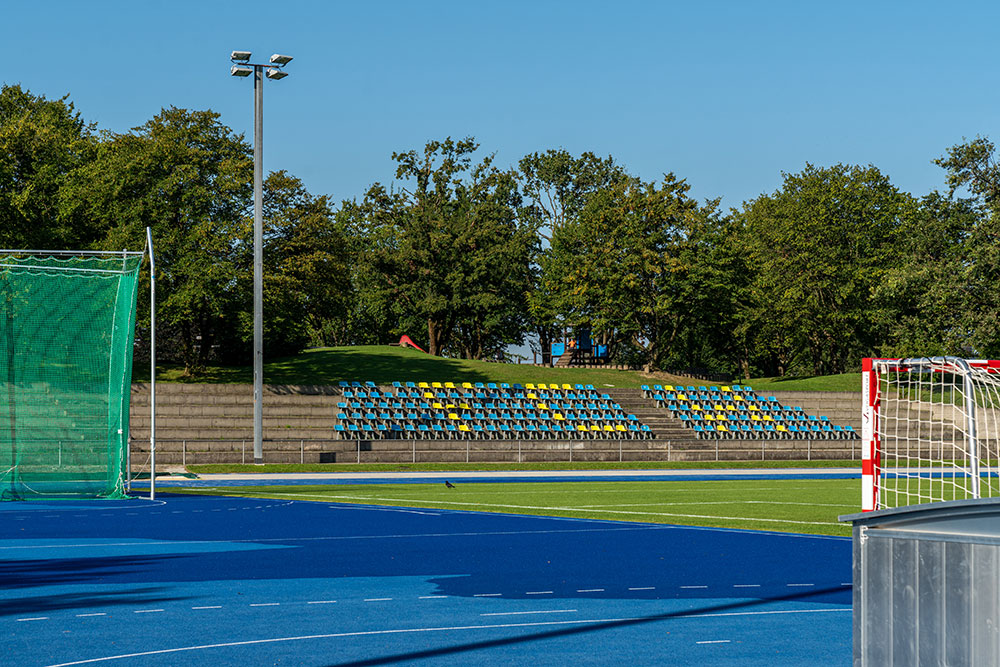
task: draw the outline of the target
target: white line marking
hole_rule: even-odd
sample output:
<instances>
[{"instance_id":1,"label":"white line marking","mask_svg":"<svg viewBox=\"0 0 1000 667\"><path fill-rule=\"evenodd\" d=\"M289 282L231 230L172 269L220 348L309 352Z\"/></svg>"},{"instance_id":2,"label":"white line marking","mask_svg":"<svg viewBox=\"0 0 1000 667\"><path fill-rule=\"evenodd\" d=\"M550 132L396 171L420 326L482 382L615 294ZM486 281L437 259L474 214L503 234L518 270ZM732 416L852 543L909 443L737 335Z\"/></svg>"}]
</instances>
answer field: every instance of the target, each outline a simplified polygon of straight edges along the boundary
<instances>
[{"instance_id":1,"label":"white line marking","mask_svg":"<svg viewBox=\"0 0 1000 667\"><path fill-rule=\"evenodd\" d=\"M340 510L357 510L380 511L384 511L408 513L415 514L433 516L440 516L440 513L414 510L391 507L387 506L383 507L353 506L347 505L341 505L337 506L329 506L329 509Z\"/></svg>"},{"instance_id":2,"label":"white line marking","mask_svg":"<svg viewBox=\"0 0 1000 667\"><path fill-rule=\"evenodd\" d=\"M845 583L841 583L840 585L843 586L852 587L853 585L853 583L849 582Z\"/></svg>"},{"instance_id":3,"label":"white line marking","mask_svg":"<svg viewBox=\"0 0 1000 667\"><path fill-rule=\"evenodd\" d=\"M362 600L365 602L386 601L390 601L394 598L390 598L386 597L388 598L376 598L366 599Z\"/></svg>"},{"instance_id":4,"label":"white line marking","mask_svg":"<svg viewBox=\"0 0 1000 667\"><path fill-rule=\"evenodd\" d=\"M447 598L447 596L443 595L433 595L429 596L421 596L417 598L419 599L440 599Z\"/></svg>"},{"instance_id":5,"label":"white line marking","mask_svg":"<svg viewBox=\"0 0 1000 667\"><path fill-rule=\"evenodd\" d=\"M153 613L164 612L164 609L151 609L147 610L136 610L132 613L138 614L147 613Z\"/></svg>"},{"instance_id":6,"label":"white line marking","mask_svg":"<svg viewBox=\"0 0 1000 667\"><path fill-rule=\"evenodd\" d=\"M736 588L758 588L762 586L758 584L757 584L734 584L733 587Z\"/></svg>"},{"instance_id":7,"label":"white line marking","mask_svg":"<svg viewBox=\"0 0 1000 667\"><path fill-rule=\"evenodd\" d=\"M76 617L80 618L87 617L92 617L105 616L108 614L104 613L87 613L85 614L76 614Z\"/></svg>"},{"instance_id":8,"label":"white line marking","mask_svg":"<svg viewBox=\"0 0 1000 667\"><path fill-rule=\"evenodd\" d=\"M216 609L218 609L222 608L220 604L215 606L196 606L190 608L193 610Z\"/></svg>"},{"instance_id":9,"label":"white line marking","mask_svg":"<svg viewBox=\"0 0 1000 667\"><path fill-rule=\"evenodd\" d=\"M531 591L524 593L527 595L538 595L549 594L553 594L553 591Z\"/></svg>"},{"instance_id":10,"label":"white line marking","mask_svg":"<svg viewBox=\"0 0 1000 667\"><path fill-rule=\"evenodd\" d=\"M632 591L656 590L655 589L655 587L631 587L627 590Z\"/></svg>"},{"instance_id":11,"label":"white line marking","mask_svg":"<svg viewBox=\"0 0 1000 667\"><path fill-rule=\"evenodd\" d=\"M502 594L500 593L481 593L479 594L474 594L474 597L495 597L502 596Z\"/></svg>"},{"instance_id":12,"label":"white line marking","mask_svg":"<svg viewBox=\"0 0 1000 667\"><path fill-rule=\"evenodd\" d=\"M34 621L49 620L49 617L32 617L28 618L21 618L15 620L18 622L25 622Z\"/></svg>"},{"instance_id":13,"label":"white line marking","mask_svg":"<svg viewBox=\"0 0 1000 667\"><path fill-rule=\"evenodd\" d=\"M480 616L495 616L518 615L548 614L553 613L574 613L578 611L575 609L562 609L560 610L523 611L513 612L503 612L481 613Z\"/></svg>"},{"instance_id":14,"label":"white line marking","mask_svg":"<svg viewBox=\"0 0 1000 667\"><path fill-rule=\"evenodd\" d=\"M789 587L812 587L816 585L812 583L811 583L790 583L786 585Z\"/></svg>"},{"instance_id":15,"label":"white line marking","mask_svg":"<svg viewBox=\"0 0 1000 667\"><path fill-rule=\"evenodd\" d=\"M351 637L438 632L477 631L492 629L582 625L591 624L640 621L648 620L640 617L629 618L607 618L476 625L441 627L389 629L272 638L180 647L100 657L55 664L47 667L70 667L74 665L87 664L147 656L229 647L257 645L298 641ZM821 609L750 612L737 612L714 614L694 614L675 618L702 618L724 616L733 616L787 614L836 613L852 613L851 607L841 609Z\"/></svg>"},{"instance_id":16,"label":"white line marking","mask_svg":"<svg viewBox=\"0 0 1000 667\"><path fill-rule=\"evenodd\" d=\"M278 606L281 604L280 603L275 603L252 603L248 606L253 607L259 607L274 606Z\"/></svg>"},{"instance_id":17,"label":"white line marking","mask_svg":"<svg viewBox=\"0 0 1000 667\"><path fill-rule=\"evenodd\" d=\"M697 641L696 644L718 644L731 643L731 640L705 640L701 641Z\"/></svg>"},{"instance_id":18,"label":"white line marking","mask_svg":"<svg viewBox=\"0 0 1000 667\"><path fill-rule=\"evenodd\" d=\"M575 592L582 593L599 592L603 592L606 590L602 588L596 588L594 589L577 589L577 591Z\"/></svg>"},{"instance_id":19,"label":"white line marking","mask_svg":"<svg viewBox=\"0 0 1000 667\"><path fill-rule=\"evenodd\" d=\"M706 589L709 587L706 585L687 585L683 586L680 586L681 589Z\"/></svg>"},{"instance_id":20,"label":"white line marking","mask_svg":"<svg viewBox=\"0 0 1000 667\"><path fill-rule=\"evenodd\" d=\"M335 600L321 600L319 601L310 601L306 603L308 604L332 604L338 602Z\"/></svg>"}]
</instances>

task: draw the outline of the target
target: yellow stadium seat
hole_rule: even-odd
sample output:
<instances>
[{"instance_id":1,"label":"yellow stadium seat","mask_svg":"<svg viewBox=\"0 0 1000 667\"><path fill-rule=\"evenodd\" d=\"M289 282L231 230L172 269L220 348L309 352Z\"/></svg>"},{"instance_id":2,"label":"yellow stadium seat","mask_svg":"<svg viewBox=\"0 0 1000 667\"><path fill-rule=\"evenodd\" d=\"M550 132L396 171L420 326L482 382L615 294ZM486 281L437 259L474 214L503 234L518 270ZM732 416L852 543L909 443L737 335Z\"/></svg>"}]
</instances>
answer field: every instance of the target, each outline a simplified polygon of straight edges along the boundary
<instances>
[{"instance_id":1,"label":"yellow stadium seat","mask_svg":"<svg viewBox=\"0 0 1000 667\"><path fill-rule=\"evenodd\" d=\"M587 426L582 424L581 424L577 426L577 430L581 432L586 432L589 430Z\"/></svg>"},{"instance_id":2,"label":"yellow stadium seat","mask_svg":"<svg viewBox=\"0 0 1000 667\"><path fill-rule=\"evenodd\" d=\"M570 391L574 388L569 384L562 384L562 390L566 391Z\"/></svg>"},{"instance_id":3,"label":"yellow stadium seat","mask_svg":"<svg viewBox=\"0 0 1000 667\"><path fill-rule=\"evenodd\" d=\"M427 399L431 399L435 398L435 394L431 392L424 392L423 394L423 398Z\"/></svg>"},{"instance_id":4,"label":"yellow stadium seat","mask_svg":"<svg viewBox=\"0 0 1000 667\"><path fill-rule=\"evenodd\" d=\"M555 412L557 413L553 413L553 419L557 421L561 421L565 420L565 417L561 413Z\"/></svg>"},{"instance_id":5,"label":"yellow stadium seat","mask_svg":"<svg viewBox=\"0 0 1000 667\"><path fill-rule=\"evenodd\" d=\"M706 414L704 417L704 420L709 421L716 421L716 417L710 414Z\"/></svg>"},{"instance_id":6,"label":"yellow stadium seat","mask_svg":"<svg viewBox=\"0 0 1000 667\"><path fill-rule=\"evenodd\" d=\"M537 406L538 410L547 410L549 409L546 403L538 403Z\"/></svg>"},{"instance_id":7,"label":"yellow stadium seat","mask_svg":"<svg viewBox=\"0 0 1000 667\"><path fill-rule=\"evenodd\" d=\"M466 432L471 432L471 429L465 424L460 424L459 427L459 431Z\"/></svg>"},{"instance_id":8,"label":"yellow stadium seat","mask_svg":"<svg viewBox=\"0 0 1000 667\"><path fill-rule=\"evenodd\" d=\"M532 399L537 400L537 398L538 398L536 394L532 392L530 392L526 394L526 398L528 399Z\"/></svg>"},{"instance_id":9,"label":"yellow stadium seat","mask_svg":"<svg viewBox=\"0 0 1000 667\"><path fill-rule=\"evenodd\" d=\"M469 410L471 409L469 404L465 402L463 402L459 404L460 409Z\"/></svg>"},{"instance_id":10,"label":"yellow stadium seat","mask_svg":"<svg viewBox=\"0 0 1000 667\"><path fill-rule=\"evenodd\" d=\"M432 382L431 385L434 388L442 389L443 387L441 383L439 382Z\"/></svg>"},{"instance_id":11,"label":"yellow stadium seat","mask_svg":"<svg viewBox=\"0 0 1000 667\"><path fill-rule=\"evenodd\" d=\"M603 431L606 432L614 432L614 428L613 426L609 424L605 424L603 427Z\"/></svg>"},{"instance_id":12,"label":"yellow stadium seat","mask_svg":"<svg viewBox=\"0 0 1000 667\"><path fill-rule=\"evenodd\" d=\"M435 402L431 404L433 408L439 410L443 410L444 408L443 404L439 402Z\"/></svg>"},{"instance_id":13,"label":"yellow stadium seat","mask_svg":"<svg viewBox=\"0 0 1000 667\"><path fill-rule=\"evenodd\" d=\"M531 383L527 383L524 387L528 390L535 390L536 388L535 384Z\"/></svg>"},{"instance_id":14,"label":"yellow stadium seat","mask_svg":"<svg viewBox=\"0 0 1000 667\"><path fill-rule=\"evenodd\" d=\"M465 389L472 389L475 387L469 382L463 382L461 386Z\"/></svg>"},{"instance_id":15,"label":"yellow stadium seat","mask_svg":"<svg viewBox=\"0 0 1000 667\"><path fill-rule=\"evenodd\" d=\"M426 382L419 382L417 387L424 389L430 388L430 385Z\"/></svg>"},{"instance_id":16,"label":"yellow stadium seat","mask_svg":"<svg viewBox=\"0 0 1000 667\"><path fill-rule=\"evenodd\" d=\"M450 389L456 389L455 383L451 382L445 382L443 387Z\"/></svg>"},{"instance_id":17,"label":"yellow stadium seat","mask_svg":"<svg viewBox=\"0 0 1000 667\"><path fill-rule=\"evenodd\" d=\"M723 393L729 393L732 391L730 387L728 386L724 386L720 388Z\"/></svg>"},{"instance_id":18,"label":"yellow stadium seat","mask_svg":"<svg viewBox=\"0 0 1000 667\"><path fill-rule=\"evenodd\" d=\"M626 427L622 424L618 424L615 426L615 430L619 432L627 432L627 431Z\"/></svg>"},{"instance_id":19,"label":"yellow stadium seat","mask_svg":"<svg viewBox=\"0 0 1000 667\"><path fill-rule=\"evenodd\" d=\"M459 415L456 413L448 413L448 419L453 420L459 420Z\"/></svg>"}]
</instances>

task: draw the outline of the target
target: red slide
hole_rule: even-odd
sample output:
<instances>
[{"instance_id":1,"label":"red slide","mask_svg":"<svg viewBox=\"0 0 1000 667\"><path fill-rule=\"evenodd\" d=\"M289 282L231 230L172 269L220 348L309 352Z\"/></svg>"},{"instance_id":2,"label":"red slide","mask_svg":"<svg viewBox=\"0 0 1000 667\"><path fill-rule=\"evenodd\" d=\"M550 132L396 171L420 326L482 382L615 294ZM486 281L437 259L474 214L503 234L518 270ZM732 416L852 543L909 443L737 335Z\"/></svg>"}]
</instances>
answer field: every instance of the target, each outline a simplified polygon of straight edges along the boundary
<instances>
[{"instance_id":1,"label":"red slide","mask_svg":"<svg viewBox=\"0 0 1000 667\"><path fill-rule=\"evenodd\" d=\"M412 341L408 335L402 335L399 341L399 346L404 347L411 347L425 353L427 352L421 348Z\"/></svg>"}]
</instances>

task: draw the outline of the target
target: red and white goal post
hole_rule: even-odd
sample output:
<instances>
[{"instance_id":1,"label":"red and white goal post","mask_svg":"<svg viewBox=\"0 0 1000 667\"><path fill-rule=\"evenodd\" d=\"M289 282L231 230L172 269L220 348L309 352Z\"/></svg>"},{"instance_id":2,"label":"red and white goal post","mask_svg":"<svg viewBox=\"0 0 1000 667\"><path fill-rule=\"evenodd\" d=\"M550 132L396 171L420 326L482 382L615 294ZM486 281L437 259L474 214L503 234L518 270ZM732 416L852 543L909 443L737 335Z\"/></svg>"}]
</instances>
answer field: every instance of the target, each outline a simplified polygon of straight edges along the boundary
<instances>
[{"instance_id":1,"label":"red and white goal post","mask_svg":"<svg viewBox=\"0 0 1000 667\"><path fill-rule=\"evenodd\" d=\"M862 440L862 510L867 511L940 501L1000 496L998 436L1000 432L1000 360L968 360L956 357L893 359L863 359Z\"/></svg>"}]
</instances>

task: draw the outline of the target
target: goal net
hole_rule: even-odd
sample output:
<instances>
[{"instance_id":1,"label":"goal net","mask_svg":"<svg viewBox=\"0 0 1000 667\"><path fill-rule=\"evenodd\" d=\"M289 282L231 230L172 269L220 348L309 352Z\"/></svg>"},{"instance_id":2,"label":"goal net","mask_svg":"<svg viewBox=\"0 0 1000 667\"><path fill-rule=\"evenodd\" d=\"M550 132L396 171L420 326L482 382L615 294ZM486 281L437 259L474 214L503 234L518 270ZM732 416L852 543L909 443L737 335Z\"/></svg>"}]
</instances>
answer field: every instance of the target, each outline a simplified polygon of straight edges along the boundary
<instances>
[{"instance_id":1,"label":"goal net","mask_svg":"<svg viewBox=\"0 0 1000 667\"><path fill-rule=\"evenodd\" d=\"M143 253L0 251L0 498L5 500L38 497L81 496L120 497L125 496L125 460L127 443L134 325L138 275Z\"/></svg>"},{"instance_id":2,"label":"goal net","mask_svg":"<svg viewBox=\"0 0 1000 667\"><path fill-rule=\"evenodd\" d=\"M905 359L865 359L863 366L863 486L862 509L867 511L933 502L999 496L998 462L997 419L1000 412L1000 361L968 360L955 357Z\"/></svg>"}]
</instances>

